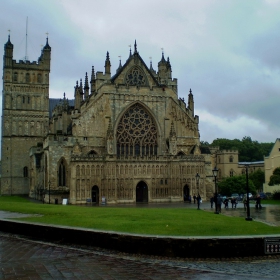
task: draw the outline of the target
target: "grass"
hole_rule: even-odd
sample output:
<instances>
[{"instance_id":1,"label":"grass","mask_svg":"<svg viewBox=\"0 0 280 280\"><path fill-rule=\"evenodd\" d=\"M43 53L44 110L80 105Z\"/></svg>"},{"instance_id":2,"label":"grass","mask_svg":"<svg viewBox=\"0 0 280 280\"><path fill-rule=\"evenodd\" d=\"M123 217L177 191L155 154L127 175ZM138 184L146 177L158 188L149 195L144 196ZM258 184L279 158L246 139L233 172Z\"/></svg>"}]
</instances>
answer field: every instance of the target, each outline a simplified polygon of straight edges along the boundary
<instances>
[{"instance_id":1,"label":"grass","mask_svg":"<svg viewBox=\"0 0 280 280\"><path fill-rule=\"evenodd\" d=\"M91 207L68 205L54 205L34 203L24 198L15 196L11 197L0 196L0 210L32 214L39 214L43 216L37 217L20 218L22 220L39 223L45 223L75 227L79 227L102 230L132 233L159 235L190 236L218 236L251 235L280 234L280 227L274 227L258 222L247 222L244 218L236 217L229 217L222 215L216 215L212 212L202 211L197 211L196 209L178 208L139 208L95 207Z\"/></svg>"}]
</instances>

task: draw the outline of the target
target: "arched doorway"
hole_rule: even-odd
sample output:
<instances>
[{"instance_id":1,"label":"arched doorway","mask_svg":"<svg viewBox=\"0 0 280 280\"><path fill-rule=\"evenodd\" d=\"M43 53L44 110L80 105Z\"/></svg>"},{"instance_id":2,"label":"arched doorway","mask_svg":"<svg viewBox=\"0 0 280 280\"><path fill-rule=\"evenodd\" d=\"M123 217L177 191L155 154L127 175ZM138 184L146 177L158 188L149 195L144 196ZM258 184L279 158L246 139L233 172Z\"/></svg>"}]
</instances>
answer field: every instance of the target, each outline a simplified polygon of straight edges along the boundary
<instances>
[{"instance_id":1,"label":"arched doorway","mask_svg":"<svg viewBox=\"0 0 280 280\"><path fill-rule=\"evenodd\" d=\"M184 188L183 193L184 197L184 201L189 201L190 191L188 185L185 185Z\"/></svg>"},{"instance_id":2,"label":"arched doorway","mask_svg":"<svg viewBox=\"0 0 280 280\"><path fill-rule=\"evenodd\" d=\"M136 202L148 202L148 187L146 183L142 181L138 183L136 187Z\"/></svg>"},{"instance_id":3,"label":"arched doorway","mask_svg":"<svg viewBox=\"0 0 280 280\"><path fill-rule=\"evenodd\" d=\"M98 204L99 202L99 190L98 185L97 187L96 185L92 187L92 193L91 191L92 195L92 203L94 203Z\"/></svg>"}]
</instances>

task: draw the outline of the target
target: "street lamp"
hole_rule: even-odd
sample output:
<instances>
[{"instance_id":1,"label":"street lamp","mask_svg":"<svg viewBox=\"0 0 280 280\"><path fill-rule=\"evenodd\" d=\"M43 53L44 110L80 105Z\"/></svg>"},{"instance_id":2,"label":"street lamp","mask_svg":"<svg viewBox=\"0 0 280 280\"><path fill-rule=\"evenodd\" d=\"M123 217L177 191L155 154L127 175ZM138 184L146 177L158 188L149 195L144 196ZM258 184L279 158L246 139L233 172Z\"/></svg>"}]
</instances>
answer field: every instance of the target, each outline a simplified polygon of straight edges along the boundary
<instances>
[{"instance_id":1,"label":"street lamp","mask_svg":"<svg viewBox=\"0 0 280 280\"><path fill-rule=\"evenodd\" d=\"M48 182L49 186L49 205L50 203L50 188L51 182L50 181Z\"/></svg>"},{"instance_id":2,"label":"street lamp","mask_svg":"<svg viewBox=\"0 0 280 280\"><path fill-rule=\"evenodd\" d=\"M199 183L200 175L197 173L195 177L196 179L197 193L197 202L198 208L196 209L200 209L200 200L199 196L200 198L199 191Z\"/></svg>"},{"instance_id":3,"label":"street lamp","mask_svg":"<svg viewBox=\"0 0 280 280\"><path fill-rule=\"evenodd\" d=\"M216 167L215 165L215 167L212 171L214 177L215 187L215 212L213 213L218 214L219 214L217 207L218 194L217 187L217 181L218 169Z\"/></svg>"},{"instance_id":4,"label":"street lamp","mask_svg":"<svg viewBox=\"0 0 280 280\"><path fill-rule=\"evenodd\" d=\"M250 216L249 198L249 188L248 173L248 165L245 165L246 171L246 184L247 200L246 202L247 206L247 217L244 219L247 221L252 221L252 218Z\"/></svg>"}]
</instances>

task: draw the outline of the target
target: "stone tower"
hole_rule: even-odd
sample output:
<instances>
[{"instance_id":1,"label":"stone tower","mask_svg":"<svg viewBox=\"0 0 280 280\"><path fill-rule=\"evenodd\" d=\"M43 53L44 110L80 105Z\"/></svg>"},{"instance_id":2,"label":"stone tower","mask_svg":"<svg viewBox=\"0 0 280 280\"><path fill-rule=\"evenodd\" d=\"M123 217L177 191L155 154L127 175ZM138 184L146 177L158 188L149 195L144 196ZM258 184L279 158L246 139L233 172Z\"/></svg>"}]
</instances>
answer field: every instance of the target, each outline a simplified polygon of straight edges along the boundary
<instances>
[{"instance_id":1,"label":"stone tower","mask_svg":"<svg viewBox=\"0 0 280 280\"><path fill-rule=\"evenodd\" d=\"M37 62L35 61L21 60L19 61L13 60L13 45L10 40L10 34L7 42L4 46L3 67L3 88L2 111L2 168L1 189L0 194L12 195L15 194L29 194L30 174L34 171L29 169L30 164L29 153L29 149L42 141L48 130L49 120L49 80L51 53L51 48L48 43L48 37Z\"/></svg>"}]
</instances>

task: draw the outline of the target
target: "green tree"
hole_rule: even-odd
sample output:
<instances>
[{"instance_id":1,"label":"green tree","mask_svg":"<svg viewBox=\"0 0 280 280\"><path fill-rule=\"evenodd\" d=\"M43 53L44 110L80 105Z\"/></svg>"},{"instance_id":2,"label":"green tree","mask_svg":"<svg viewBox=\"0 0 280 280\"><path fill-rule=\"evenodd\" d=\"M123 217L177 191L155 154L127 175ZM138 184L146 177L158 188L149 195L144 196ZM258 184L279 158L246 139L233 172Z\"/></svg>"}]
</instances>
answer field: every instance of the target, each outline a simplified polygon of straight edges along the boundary
<instances>
[{"instance_id":1,"label":"green tree","mask_svg":"<svg viewBox=\"0 0 280 280\"><path fill-rule=\"evenodd\" d=\"M233 193L243 194L246 193L247 189L246 191L247 184L246 186L246 176L244 175L239 175L241 176L236 176L224 178L221 182L218 183L218 192L221 194L229 196ZM252 192L250 193L254 194L256 193L256 189L252 181L250 179L248 180L249 192Z\"/></svg>"},{"instance_id":2,"label":"green tree","mask_svg":"<svg viewBox=\"0 0 280 280\"><path fill-rule=\"evenodd\" d=\"M268 155L273 147L274 143L258 143L258 141L253 141L250 136L245 136L242 140L236 139L231 140L223 138L218 138L213 141L210 145L211 146L219 146L221 150L238 150L239 154L239 161L242 162L246 162L259 161L263 160L263 157Z\"/></svg>"},{"instance_id":3,"label":"green tree","mask_svg":"<svg viewBox=\"0 0 280 280\"><path fill-rule=\"evenodd\" d=\"M259 169L258 170L254 172L249 174L249 178L253 183L257 190L258 189L262 189L263 185L263 184L265 181L265 175L264 171L263 171Z\"/></svg>"},{"instance_id":4,"label":"green tree","mask_svg":"<svg viewBox=\"0 0 280 280\"><path fill-rule=\"evenodd\" d=\"M278 167L272 172L274 173L270 176L270 180L268 184L271 186L280 184L280 167Z\"/></svg>"}]
</instances>

